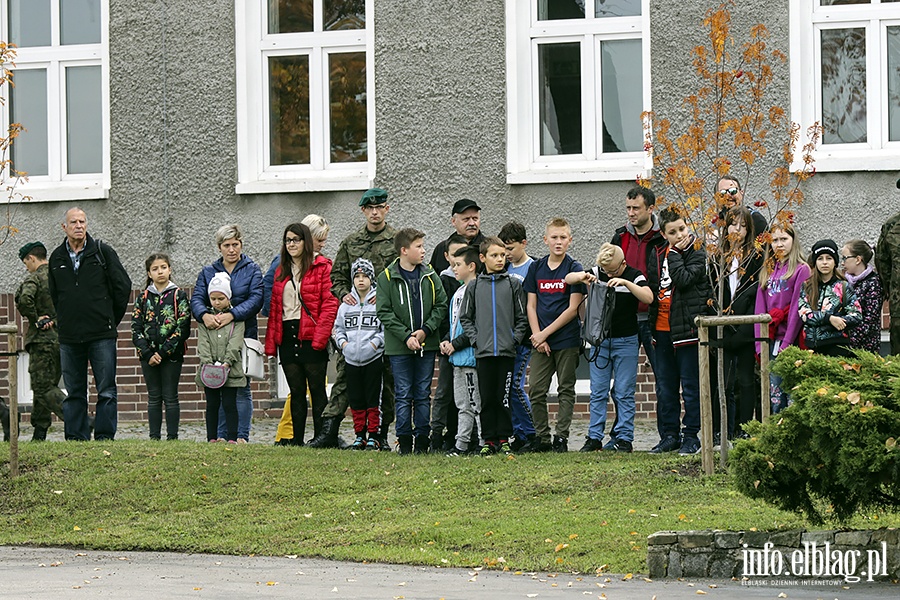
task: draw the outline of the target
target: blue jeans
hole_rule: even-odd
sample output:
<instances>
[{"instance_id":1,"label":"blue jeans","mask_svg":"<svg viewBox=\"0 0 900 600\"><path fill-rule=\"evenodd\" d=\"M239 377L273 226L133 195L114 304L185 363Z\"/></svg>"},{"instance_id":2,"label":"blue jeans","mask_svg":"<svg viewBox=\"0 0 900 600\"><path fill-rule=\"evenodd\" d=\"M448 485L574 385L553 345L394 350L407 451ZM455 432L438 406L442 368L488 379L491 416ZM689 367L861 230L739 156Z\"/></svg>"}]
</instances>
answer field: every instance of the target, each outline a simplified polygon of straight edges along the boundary
<instances>
[{"instance_id":1,"label":"blue jeans","mask_svg":"<svg viewBox=\"0 0 900 600\"><path fill-rule=\"evenodd\" d=\"M249 442L249 437L253 412L253 405L249 377L248 382L244 388L237 388L237 395L236 400L237 406L238 422L237 437ZM223 406L220 405L218 416L218 429L217 434L220 439L227 439L226 415Z\"/></svg>"},{"instance_id":2,"label":"blue jeans","mask_svg":"<svg viewBox=\"0 0 900 600\"><path fill-rule=\"evenodd\" d=\"M590 416L588 436L593 439L602 441L606 424L608 398L611 379L613 379L613 399L616 409L616 421L611 433L612 437L625 441L633 442L634 432L635 400L634 398L638 364L639 344L638 335L606 339L600 344L596 358L589 362L590 382L591 389L589 406Z\"/></svg>"},{"instance_id":3,"label":"blue jeans","mask_svg":"<svg viewBox=\"0 0 900 600\"><path fill-rule=\"evenodd\" d=\"M654 374L655 392L657 403L660 396L660 388L659 379L656 373L656 354L651 326L649 320L638 320L638 335L640 343L643 348ZM657 424L660 437L664 437L662 431L662 423L660 414L657 411Z\"/></svg>"},{"instance_id":4,"label":"blue jeans","mask_svg":"<svg viewBox=\"0 0 900 600\"><path fill-rule=\"evenodd\" d=\"M96 440L114 439L117 427L116 349L116 339L104 339L96 341L72 344L60 344L61 368L68 396L63 402L65 439L70 440L90 440L90 423L88 415L88 380L87 371L90 364L98 394L95 411L94 436Z\"/></svg>"},{"instance_id":5,"label":"blue jeans","mask_svg":"<svg viewBox=\"0 0 900 600\"><path fill-rule=\"evenodd\" d=\"M421 355L398 355L389 357L394 378L394 386L396 409L396 436L404 435L427 436L429 432L430 402L430 390L435 361L435 352L425 352Z\"/></svg>"},{"instance_id":6,"label":"blue jeans","mask_svg":"<svg viewBox=\"0 0 900 600\"><path fill-rule=\"evenodd\" d=\"M513 377L510 389L510 410L514 436L518 441L535 436L535 429L531 413L531 405L529 397L525 390L526 373L531 356L532 349L528 346L518 345L513 370Z\"/></svg>"},{"instance_id":7,"label":"blue jeans","mask_svg":"<svg viewBox=\"0 0 900 600\"><path fill-rule=\"evenodd\" d=\"M679 400L679 389L684 403L684 415L682 423L682 435L688 438L697 438L700 427L699 380L699 363L698 348L696 344L684 345L675 348L672 343L670 332L662 331L653 331L656 342L657 381L660 388L657 404L658 421L662 424L660 435L662 440L668 436L678 437L678 422L681 411L681 404Z\"/></svg>"}]
</instances>

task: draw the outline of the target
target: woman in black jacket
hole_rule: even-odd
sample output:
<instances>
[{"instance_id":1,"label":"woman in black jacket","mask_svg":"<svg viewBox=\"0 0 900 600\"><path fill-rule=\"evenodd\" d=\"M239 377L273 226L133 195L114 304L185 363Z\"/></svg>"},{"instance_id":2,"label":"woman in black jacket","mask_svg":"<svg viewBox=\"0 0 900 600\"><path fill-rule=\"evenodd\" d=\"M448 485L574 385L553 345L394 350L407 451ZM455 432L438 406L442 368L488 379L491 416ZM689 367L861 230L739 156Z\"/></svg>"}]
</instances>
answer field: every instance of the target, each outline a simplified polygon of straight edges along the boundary
<instances>
[{"instance_id":1,"label":"woman in black jacket","mask_svg":"<svg viewBox=\"0 0 900 600\"><path fill-rule=\"evenodd\" d=\"M712 264L716 278L714 293L717 297L718 286L724 276L722 315L755 315L755 303L759 274L763 261L762 255L755 245L757 234L751 211L740 205L726 212L722 249L724 268L719 264ZM753 419L755 413L761 420L760 387L755 360L754 325L724 326L722 345L724 353L729 438L741 434L740 426ZM719 402L713 401L714 430L718 435L720 414ZM740 403L735 403L735 387L739 395Z\"/></svg>"}]
</instances>

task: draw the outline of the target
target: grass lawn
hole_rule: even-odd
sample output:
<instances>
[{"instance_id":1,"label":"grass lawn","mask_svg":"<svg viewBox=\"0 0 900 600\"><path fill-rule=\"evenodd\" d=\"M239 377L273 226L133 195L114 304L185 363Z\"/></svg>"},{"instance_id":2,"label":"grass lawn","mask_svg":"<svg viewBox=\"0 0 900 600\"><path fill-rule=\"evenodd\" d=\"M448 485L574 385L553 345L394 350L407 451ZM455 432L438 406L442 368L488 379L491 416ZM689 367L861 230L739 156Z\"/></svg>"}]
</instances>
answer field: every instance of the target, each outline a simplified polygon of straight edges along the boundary
<instances>
[{"instance_id":1,"label":"grass lawn","mask_svg":"<svg viewBox=\"0 0 900 600\"><path fill-rule=\"evenodd\" d=\"M492 566L519 570L645 572L646 535L661 530L810 528L802 518L747 499L731 489L725 474L701 478L698 457L659 456L642 453L545 454L487 458L405 457L384 453L302 449L282 447L126 440L113 442L20 444L20 478L9 481L8 444L0 444L0 545L61 545L92 549L203 552L230 554L302 555L346 560L456 566ZM863 528L900 525L900 514L873 514L858 516L849 526Z\"/></svg>"}]
</instances>

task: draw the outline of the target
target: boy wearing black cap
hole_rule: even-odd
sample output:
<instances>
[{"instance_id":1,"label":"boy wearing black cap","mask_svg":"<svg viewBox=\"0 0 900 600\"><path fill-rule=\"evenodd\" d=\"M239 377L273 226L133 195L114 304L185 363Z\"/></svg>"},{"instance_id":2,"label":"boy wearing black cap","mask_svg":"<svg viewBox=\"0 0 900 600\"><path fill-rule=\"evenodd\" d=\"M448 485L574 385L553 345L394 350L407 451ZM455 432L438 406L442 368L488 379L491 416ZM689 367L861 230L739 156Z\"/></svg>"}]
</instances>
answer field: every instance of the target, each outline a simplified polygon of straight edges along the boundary
<instances>
[{"instance_id":1,"label":"boy wearing black cap","mask_svg":"<svg viewBox=\"0 0 900 600\"><path fill-rule=\"evenodd\" d=\"M59 344L55 323L56 312L50 295L48 277L49 271L46 247L40 242L31 242L19 249L19 256L29 273L15 293L16 308L29 322L24 340L29 356L29 372L33 394L33 405L30 422L34 428L33 441L44 441L51 422L51 413L55 413L63 421L62 401L67 397L58 387L61 375Z\"/></svg>"}]
</instances>

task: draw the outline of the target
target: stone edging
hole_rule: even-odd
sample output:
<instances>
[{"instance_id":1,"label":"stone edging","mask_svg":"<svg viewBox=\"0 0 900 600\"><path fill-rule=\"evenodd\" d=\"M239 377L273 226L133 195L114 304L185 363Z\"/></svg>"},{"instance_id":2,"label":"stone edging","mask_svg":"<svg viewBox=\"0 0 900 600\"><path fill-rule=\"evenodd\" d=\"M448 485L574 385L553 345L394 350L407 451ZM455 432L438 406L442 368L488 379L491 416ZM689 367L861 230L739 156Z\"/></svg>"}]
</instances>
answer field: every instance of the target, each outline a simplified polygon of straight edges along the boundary
<instances>
[{"instance_id":1,"label":"stone edging","mask_svg":"<svg viewBox=\"0 0 900 600\"><path fill-rule=\"evenodd\" d=\"M743 578L754 580L777 578L788 579L841 579L848 582L860 581L888 581L900 578L900 528L882 528L877 530L761 531L731 531L711 530L689 531L661 531L648 536L647 566L650 578L681 577ZM823 561L824 556L830 557L827 565Z\"/></svg>"}]
</instances>

